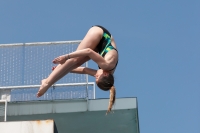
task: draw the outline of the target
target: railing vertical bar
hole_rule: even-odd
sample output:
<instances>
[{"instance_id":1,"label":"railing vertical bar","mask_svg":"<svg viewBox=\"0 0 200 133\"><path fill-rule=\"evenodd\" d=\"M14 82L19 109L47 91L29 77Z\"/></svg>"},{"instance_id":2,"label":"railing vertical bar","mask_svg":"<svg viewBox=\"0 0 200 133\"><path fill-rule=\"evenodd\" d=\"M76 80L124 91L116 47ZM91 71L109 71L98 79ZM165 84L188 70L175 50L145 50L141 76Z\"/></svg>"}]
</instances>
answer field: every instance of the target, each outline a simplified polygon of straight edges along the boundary
<instances>
[{"instance_id":1,"label":"railing vertical bar","mask_svg":"<svg viewBox=\"0 0 200 133\"><path fill-rule=\"evenodd\" d=\"M6 123L7 119L7 100L5 100L5 116L4 120Z\"/></svg>"},{"instance_id":2,"label":"railing vertical bar","mask_svg":"<svg viewBox=\"0 0 200 133\"><path fill-rule=\"evenodd\" d=\"M86 74L86 91L87 97L86 95L87 105L87 111L89 111L89 94L88 90L89 92L88 85L88 74ZM86 67L88 67L88 62L86 62Z\"/></svg>"},{"instance_id":3,"label":"railing vertical bar","mask_svg":"<svg viewBox=\"0 0 200 133\"><path fill-rule=\"evenodd\" d=\"M95 95L96 97L95 93L96 95L95 89L96 91L95 84L94 82L93 85L93 93L94 99L96 99Z\"/></svg>"}]
</instances>

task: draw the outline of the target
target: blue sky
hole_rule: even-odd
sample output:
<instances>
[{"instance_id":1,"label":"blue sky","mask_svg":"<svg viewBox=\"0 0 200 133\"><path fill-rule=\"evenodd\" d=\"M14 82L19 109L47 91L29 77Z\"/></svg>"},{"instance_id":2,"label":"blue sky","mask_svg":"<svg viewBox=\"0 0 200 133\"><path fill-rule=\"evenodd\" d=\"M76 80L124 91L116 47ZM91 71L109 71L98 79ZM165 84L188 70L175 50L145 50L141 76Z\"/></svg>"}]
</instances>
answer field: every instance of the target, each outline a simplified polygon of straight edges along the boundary
<instances>
[{"instance_id":1,"label":"blue sky","mask_svg":"<svg viewBox=\"0 0 200 133\"><path fill-rule=\"evenodd\" d=\"M104 26L111 32L115 39L119 50L119 63L115 75L115 85L117 89L117 98L124 97L138 97L140 129L141 133L200 133L200 87L200 36L200 1L196 0L171 0L167 1L161 0L146 0L140 1L130 0L120 1L122 0L105 1L107 0L96 1L92 0L80 1L75 0L71 1L59 0L61 1L46 0L24 1L26 0L14 1L0 1L0 44L11 43L34 42L54 41L77 40L81 40L89 28L93 25L98 24ZM109 93L98 90L96 94L97 98L108 98ZM89 61L89 66L93 68L98 68L95 63ZM89 81L95 81L91 77Z\"/></svg>"}]
</instances>

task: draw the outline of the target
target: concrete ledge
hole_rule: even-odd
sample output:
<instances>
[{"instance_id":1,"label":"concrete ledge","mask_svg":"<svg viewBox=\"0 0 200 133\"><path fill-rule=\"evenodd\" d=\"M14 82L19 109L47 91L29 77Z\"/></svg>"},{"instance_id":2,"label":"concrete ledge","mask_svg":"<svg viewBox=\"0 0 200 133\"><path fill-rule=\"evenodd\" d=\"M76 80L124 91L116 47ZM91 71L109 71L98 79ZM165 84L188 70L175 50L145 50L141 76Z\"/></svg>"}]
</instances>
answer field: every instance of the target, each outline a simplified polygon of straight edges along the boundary
<instances>
[{"instance_id":1,"label":"concrete ledge","mask_svg":"<svg viewBox=\"0 0 200 133\"><path fill-rule=\"evenodd\" d=\"M0 122L0 132L3 133L54 133L54 121L52 120L44 120L42 121L23 121L7 122Z\"/></svg>"},{"instance_id":2,"label":"concrete ledge","mask_svg":"<svg viewBox=\"0 0 200 133\"><path fill-rule=\"evenodd\" d=\"M29 121L42 120L51 119L55 121L57 128L59 133L139 133L139 121L138 117L137 98L117 98L115 106L114 104L113 112L106 115L107 107L108 107L109 99L98 99L86 101L86 100L68 100L60 101L41 101L12 103L8 103L8 110L7 121ZM0 126L0 133L2 133L1 128Z\"/></svg>"},{"instance_id":3,"label":"concrete ledge","mask_svg":"<svg viewBox=\"0 0 200 133\"><path fill-rule=\"evenodd\" d=\"M95 111L101 111L105 110L106 111L108 106L109 100L110 99L101 99L89 100L87 104L87 101L83 99L81 100L72 100L46 101L42 101L24 102L20 102L14 103L10 102L8 103L7 112L7 116L26 115L40 114L57 113L67 113L76 112ZM137 108L137 103L136 98L119 98L121 99L116 99L116 102L113 108L113 110L128 109L132 109Z\"/></svg>"}]
</instances>

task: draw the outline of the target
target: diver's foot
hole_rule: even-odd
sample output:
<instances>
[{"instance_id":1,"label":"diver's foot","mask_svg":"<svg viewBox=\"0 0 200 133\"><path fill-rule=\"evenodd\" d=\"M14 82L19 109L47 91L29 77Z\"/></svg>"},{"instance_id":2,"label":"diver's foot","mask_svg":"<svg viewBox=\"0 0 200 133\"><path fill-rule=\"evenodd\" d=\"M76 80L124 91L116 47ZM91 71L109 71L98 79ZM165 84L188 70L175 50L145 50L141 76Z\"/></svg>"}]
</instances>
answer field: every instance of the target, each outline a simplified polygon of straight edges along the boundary
<instances>
[{"instance_id":1,"label":"diver's foot","mask_svg":"<svg viewBox=\"0 0 200 133\"><path fill-rule=\"evenodd\" d=\"M46 79L44 79L41 81L41 85L37 93L37 97L41 97L48 89L49 87L47 83L46 84Z\"/></svg>"}]
</instances>

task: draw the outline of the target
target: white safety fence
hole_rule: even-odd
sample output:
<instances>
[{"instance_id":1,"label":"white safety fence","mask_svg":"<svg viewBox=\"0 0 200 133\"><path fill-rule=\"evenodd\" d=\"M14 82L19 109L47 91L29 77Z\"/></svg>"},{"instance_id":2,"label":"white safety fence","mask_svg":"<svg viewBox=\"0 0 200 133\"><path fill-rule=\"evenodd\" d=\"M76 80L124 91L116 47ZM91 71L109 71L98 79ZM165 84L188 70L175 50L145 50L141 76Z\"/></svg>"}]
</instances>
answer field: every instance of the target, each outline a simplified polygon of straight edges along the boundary
<instances>
[{"instance_id":1,"label":"white safety fence","mask_svg":"<svg viewBox=\"0 0 200 133\"><path fill-rule=\"evenodd\" d=\"M52 61L55 57L75 51L77 47L81 40L77 40L73 41L66 41L44 42L23 43L5 44L0 44L0 100L5 100L9 102L27 101L40 100L47 100L70 99L95 99L95 82L88 82L88 75L84 74L80 74L70 73L65 76L53 85L42 97L38 98L37 99L36 94L40 86L41 80L47 77L51 72L52 67L55 66ZM81 65L84 67L89 67L87 62Z\"/></svg>"},{"instance_id":2,"label":"white safety fence","mask_svg":"<svg viewBox=\"0 0 200 133\"><path fill-rule=\"evenodd\" d=\"M42 79L47 77L51 72L52 67L56 65L52 63L52 61L55 57L75 51L80 41L60 41L56 42L43 42L29 43L7 44L0 44L0 86L8 86L35 85L40 84L40 83ZM69 73L69 74L57 82L58 83L74 83L87 82L87 75L83 75L79 74ZM86 63L81 66L86 66L87 64Z\"/></svg>"},{"instance_id":3,"label":"white safety fence","mask_svg":"<svg viewBox=\"0 0 200 133\"><path fill-rule=\"evenodd\" d=\"M38 89L41 86L39 85L33 85L15 86L8 86L0 87L0 99L9 101L10 102L26 101L45 100L54 100L73 99L84 99L86 98L91 99L95 99L95 83L93 82L89 82L87 83L77 83L59 84L54 84L42 97L38 98L36 96Z\"/></svg>"}]
</instances>

